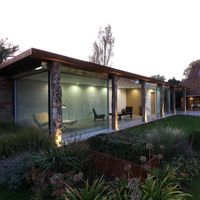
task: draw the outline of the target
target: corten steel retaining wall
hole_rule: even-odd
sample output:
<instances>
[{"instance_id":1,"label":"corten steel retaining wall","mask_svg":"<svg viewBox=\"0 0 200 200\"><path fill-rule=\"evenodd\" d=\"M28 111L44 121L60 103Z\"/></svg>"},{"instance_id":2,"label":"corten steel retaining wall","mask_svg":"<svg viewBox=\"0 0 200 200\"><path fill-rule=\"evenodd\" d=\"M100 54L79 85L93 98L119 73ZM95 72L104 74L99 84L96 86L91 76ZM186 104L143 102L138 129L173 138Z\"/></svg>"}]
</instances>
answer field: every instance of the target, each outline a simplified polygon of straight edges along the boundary
<instances>
[{"instance_id":1,"label":"corten steel retaining wall","mask_svg":"<svg viewBox=\"0 0 200 200\"><path fill-rule=\"evenodd\" d=\"M5 77L1 77L0 75L0 121L12 121L13 119L13 80L11 80Z\"/></svg>"},{"instance_id":2,"label":"corten steel retaining wall","mask_svg":"<svg viewBox=\"0 0 200 200\"><path fill-rule=\"evenodd\" d=\"M132 176L136 177L140 177L143 180L147 178L147 171L140 165L138 165L132 162L121 159L116 158L107 154L102 153L97 151L92 151L92 160L95 168L96 168L99 173L104 174L111 177L123 177L127 175L127 173L124 169L126 165L129 165L130 167L130 171ZM150 169L159 167L159 160L157 156L153 156L146 164L148 167Z\"/></svg>"}]
</instances>

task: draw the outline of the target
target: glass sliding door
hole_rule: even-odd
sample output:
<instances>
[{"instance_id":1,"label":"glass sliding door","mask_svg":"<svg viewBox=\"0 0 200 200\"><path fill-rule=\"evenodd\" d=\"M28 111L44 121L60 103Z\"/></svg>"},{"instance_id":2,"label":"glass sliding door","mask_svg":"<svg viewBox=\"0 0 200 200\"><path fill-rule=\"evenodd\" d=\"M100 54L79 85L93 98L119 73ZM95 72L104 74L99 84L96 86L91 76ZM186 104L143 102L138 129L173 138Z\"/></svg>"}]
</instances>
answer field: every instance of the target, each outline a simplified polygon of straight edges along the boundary
<instances>
[{"instance_id":1,"label":"glass sliding door","mask_svg":"<svg viewBox=\"0 0 200 200\"><path fill-rule=\"evenodd\" d=\"M68 137L72 135L82 134L102 129L108 128L107 116L108 110L108 104L107 100L108 96L107 93L107 79L102 79L96 78L77 75L63 73L61 74L62 96L62 101L63 105L62 107L63 117L63 121L70 122L65 124L64 136Z\"/></svg>"},{"instance_id":2,"label":"glass sliding door","mask_svg":"<svg viewBox=\"0 0 200 200\"><path fill-rule=\"evenodd\" d=\"M16 93L15 101L16 107L16 122L24 125L33 126L31 125L37 126L34 120L33 119L33 115L36 113L41 113L45 112L48 113L48 76L46 71L42 73L25 77L20 79L16 79L16 89L15 87ZM47 119L48 121L48 116Z\"/></svg>"}]
</instances>

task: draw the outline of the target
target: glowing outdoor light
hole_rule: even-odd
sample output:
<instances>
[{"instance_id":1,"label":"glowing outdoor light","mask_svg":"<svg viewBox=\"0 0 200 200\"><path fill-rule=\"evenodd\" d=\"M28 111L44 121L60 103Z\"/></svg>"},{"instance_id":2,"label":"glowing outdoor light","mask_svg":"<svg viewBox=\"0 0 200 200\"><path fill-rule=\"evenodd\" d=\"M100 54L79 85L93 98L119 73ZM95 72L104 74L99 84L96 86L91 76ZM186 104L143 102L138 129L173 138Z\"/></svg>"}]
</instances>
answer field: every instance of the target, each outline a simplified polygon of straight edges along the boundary
<instances>
[{"instance_id":1,"label":"glowing outdoor light","mask_svg":"<svg viewBox=\"0 0 200 200\"><path fill-rule=\"evenodd\" d=\"M55 135L55 142L58 147L60 147L62 144L62 133L61 129L57 129Z\"/></svg>"}]
</instances>

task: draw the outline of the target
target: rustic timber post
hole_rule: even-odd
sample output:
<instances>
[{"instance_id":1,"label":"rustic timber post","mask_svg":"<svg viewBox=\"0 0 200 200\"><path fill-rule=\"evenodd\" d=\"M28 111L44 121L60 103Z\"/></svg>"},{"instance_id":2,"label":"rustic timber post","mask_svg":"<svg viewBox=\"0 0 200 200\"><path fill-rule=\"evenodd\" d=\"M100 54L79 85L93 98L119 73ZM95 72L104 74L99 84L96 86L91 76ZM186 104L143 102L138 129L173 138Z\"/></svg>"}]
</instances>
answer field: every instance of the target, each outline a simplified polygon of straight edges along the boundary
<instances>
[{"instance_id":1,"label":"rustic timber post","mask_svg":"<svg viewBox=\"0 0 200 200\"><path fill-rule=\"evenodd\" d=\"M145 81L141 81L142 93L142 120L143 122L147 122L147 118L146 107L146 92Z\"/></svg>"},{"instance_id":2,"label":"rustic timber post","mask_svg":"<svg viewBox=\"0 0 200 200\"><path fill-rule=\"evenodd\" d=\"M187 110L186 109L186 88L184 88L183 91L183 107L185 114Z\"/></svg>"},{"instance_id":3,"label":"rustic timber post","mask_svg":"<svg viewBox=\"0 0 200 200\"><path fill-rule=\"evenodd\" d=\"M48 72L49 92L49 132L50 136L54 137L56 145L59 146L61 145L62 141L62 92L60 79L61 79L60 73L61 67L60 63L56 62L49 62L48 65Z\"/></svg>"},{"instance_id":4,"label":"rustic timber post","mask_svg":"<svg viewBox=\"0 0 200 200\"><path fill-rule=\"evenodd\" d=\"M117 94L117 87L118 89L117 77L113 76L111 77L112 85L112 129L113 129L117 130L118 128L118 122L117 107L117 101L118 103Z\"/></svg>"},{"instance_id":5,"label":"rustic timber post","mask_svg":"<svg viewBox=\"0 0 200 200\"><path fill-rule=\"evenodd\" d=\"M172 113L175 114L176 114L176 100L175 87L172 87Z\"/></svg>"},{"instance_id":6,"label":"rustic timber post","mask_svg":"<svg viewBox=\"0 0 200 200\"><path fill-rule=\"evenodd\" d=\"M164 90L163 85L160 85L160 117L163 118L164 116Z\"/></svg>"}]
</instances>

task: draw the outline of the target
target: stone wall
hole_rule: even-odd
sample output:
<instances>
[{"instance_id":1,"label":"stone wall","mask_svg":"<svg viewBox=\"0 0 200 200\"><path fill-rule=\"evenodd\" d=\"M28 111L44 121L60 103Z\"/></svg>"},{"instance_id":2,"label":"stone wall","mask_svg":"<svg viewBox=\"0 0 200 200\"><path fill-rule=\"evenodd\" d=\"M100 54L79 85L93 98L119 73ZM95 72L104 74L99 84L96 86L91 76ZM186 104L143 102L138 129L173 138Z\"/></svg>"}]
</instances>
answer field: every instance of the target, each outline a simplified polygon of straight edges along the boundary
<instances>
[{"instance_id":1,"label":"stone wall","mask_svg":"<svg viewBox=\"0 0 200 200\"><path fill-rule=\"evenodd\" d=\"M0 75L0 121L12 121L13 119L13 80L10 80L4 77L1 77Z\"/></svg>"}]
</instances>

